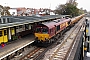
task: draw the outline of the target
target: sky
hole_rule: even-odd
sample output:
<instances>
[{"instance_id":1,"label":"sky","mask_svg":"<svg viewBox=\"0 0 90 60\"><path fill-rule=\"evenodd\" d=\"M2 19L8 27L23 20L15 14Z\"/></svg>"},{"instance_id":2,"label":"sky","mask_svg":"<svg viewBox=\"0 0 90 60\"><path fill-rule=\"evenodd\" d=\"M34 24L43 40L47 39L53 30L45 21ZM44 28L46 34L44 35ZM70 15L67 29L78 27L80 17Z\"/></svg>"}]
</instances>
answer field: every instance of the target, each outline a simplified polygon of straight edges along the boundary
<instances>
[{"instance_id":1,"label":"sky","mask_svg":"<svg viewBox=\"0 0 90 60\"><path fill-rule=\"evenodd\" d=\"M12 8L20 7L33 8L38 8L36 9L43 8L49 8L53 10L57 7L55 6L61 5L59 4L64 4L68 1L66 0L2 0L1 2L0 0L0 5L6 6L10 6ZM76 0L76 1L78 4L78 8L82 8L87 10L88 12L90 10L90 6L89 8L90 4L89 0Z\"/></svg>"}]
</instances>

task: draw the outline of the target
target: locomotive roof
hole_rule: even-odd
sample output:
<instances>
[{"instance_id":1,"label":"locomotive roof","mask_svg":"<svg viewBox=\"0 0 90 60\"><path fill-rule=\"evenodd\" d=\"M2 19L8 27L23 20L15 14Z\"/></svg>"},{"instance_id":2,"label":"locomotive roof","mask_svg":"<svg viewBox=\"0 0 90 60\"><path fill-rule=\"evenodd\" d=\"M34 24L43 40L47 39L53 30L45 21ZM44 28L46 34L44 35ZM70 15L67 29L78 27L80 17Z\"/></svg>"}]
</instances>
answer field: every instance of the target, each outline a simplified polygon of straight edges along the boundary
<instances>
[{"instance_id":1,"label":"locomotive roof","mask_svg":"<svg viewBox=\"0 0 90 60\"><path fill-rule=\"evenodd\" d=\"M54 27L56 27L54 26L58 24L54 22L46 22L48 23L43 23L43 25L47 26L49 29Z\"/></svg>"},{"instance_id":2,"label":"locomotive roof","mask_svg":"<svg viewBox=\"0 0 90 60\"><path fill-rule=\"evenodd\" d=\"M57 19L59 20L55 20L51 22L41 23L46 26L50 29L54 27L55 27L55 24L57 26L65 22L71 20L69 19Z\"/></svg>"}]
</instances>

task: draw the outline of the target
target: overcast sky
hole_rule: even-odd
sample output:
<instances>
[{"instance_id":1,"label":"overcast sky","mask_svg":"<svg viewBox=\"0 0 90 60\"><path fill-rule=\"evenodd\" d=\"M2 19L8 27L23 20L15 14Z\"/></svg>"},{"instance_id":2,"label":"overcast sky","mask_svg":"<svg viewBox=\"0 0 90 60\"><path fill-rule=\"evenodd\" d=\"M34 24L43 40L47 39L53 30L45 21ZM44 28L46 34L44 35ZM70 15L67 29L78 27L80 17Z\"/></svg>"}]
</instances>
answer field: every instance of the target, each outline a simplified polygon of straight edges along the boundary
<instances>
[{"instance_id":1,"label":"overcast sky","mask_svg":"<svg viewBox=\"0 0 90 60\"><path fill-rule=\"evenodd\" d=\"M17 7L24 7L28 8L26 7L33 8L50 8L54 10L56 7L57 6L60 4L64 4L68 1L66 0L1 0L0 3L0 4L4 6ZM77 0L78 4L78 8L82 8L81 7L84 9L88 10L89 12L90 8L90 1L88 0Z\"/></svg>"}]
</instances>

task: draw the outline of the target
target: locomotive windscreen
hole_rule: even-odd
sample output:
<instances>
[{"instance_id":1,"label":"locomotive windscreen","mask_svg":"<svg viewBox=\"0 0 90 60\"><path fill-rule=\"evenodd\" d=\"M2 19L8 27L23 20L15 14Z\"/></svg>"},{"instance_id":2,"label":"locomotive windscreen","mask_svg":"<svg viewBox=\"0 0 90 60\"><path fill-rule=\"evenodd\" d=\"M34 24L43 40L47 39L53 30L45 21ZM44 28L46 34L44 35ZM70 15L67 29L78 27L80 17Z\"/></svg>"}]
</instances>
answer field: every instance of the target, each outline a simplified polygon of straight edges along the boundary
<instances>
[{"instance_id":1,"label":"locomotive windscreen","mask_svg":"<svg viewBox=\"0 0 90 60\"><path fill-rule=\"evenodd\" d=\"M41 32L41 28L37 27L35 31L37 33Z\"/></svg>"},{"instance_id":2,"label":"locomotive windscreen","mask_svg":"<svg viewBox=\"0 0 90 60\"><path fill-rule=\"evenodd\" d=\"M48 29L46 28L42 28L42 33L48 33Z\"/></svg>"},{"instance_id":3,"label":"locomotive windscreen","mask_svg":"<svg viewBox=\"0 0 90 60\"><path fill-rule=\"evenodd\" d=\"M35 32L38 33L45 33L43 34L48 33L48 28L44 27L36 27L36 28Z\"/></svg>"}]
</instances>

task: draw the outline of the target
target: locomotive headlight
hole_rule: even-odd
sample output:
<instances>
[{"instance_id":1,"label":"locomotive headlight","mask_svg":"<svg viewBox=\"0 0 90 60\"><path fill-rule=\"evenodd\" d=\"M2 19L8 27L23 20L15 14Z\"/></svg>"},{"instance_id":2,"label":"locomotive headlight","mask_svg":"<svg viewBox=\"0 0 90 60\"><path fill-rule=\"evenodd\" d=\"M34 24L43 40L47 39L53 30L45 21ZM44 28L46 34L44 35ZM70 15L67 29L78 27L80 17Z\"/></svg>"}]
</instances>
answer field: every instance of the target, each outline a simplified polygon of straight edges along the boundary
<instances>
[{"instance_id":1,"label":"locomotive headlight","mask_svg":"<svg viewBox=\"0 0 90 60\"><path fill-rule=\"evenodd\" d=\"M46 38L44 39L48 39L47 36L43 36Z\"/></svg>"},{"instance_id":2,"label":"locomotive headlight","mask_svg":"<svg viewBox=\"0 0 90 60\"><path fill-rule=\"evenodd\" d=\"M38 38L39 37L35 37L36 41Z\"/></svg>"}]
</instances>

